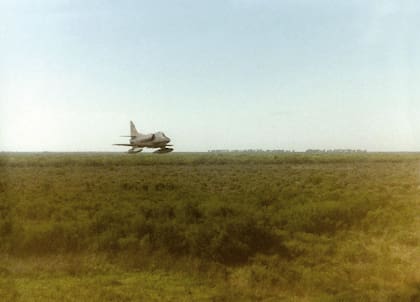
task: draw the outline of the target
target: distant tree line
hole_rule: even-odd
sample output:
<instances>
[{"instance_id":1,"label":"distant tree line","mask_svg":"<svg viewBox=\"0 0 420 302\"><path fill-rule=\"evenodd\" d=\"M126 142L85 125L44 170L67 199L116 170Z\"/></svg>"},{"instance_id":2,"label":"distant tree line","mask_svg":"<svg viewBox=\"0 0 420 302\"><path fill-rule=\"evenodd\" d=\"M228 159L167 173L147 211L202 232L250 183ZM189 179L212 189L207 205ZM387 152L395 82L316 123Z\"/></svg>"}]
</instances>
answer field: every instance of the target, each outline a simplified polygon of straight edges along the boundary
<instances>
[{"instance_id":1,"label":"distant tree line","mask_svg":"<svg viewBox=\"0 0 420 302\"><path fill-rule=\"evenodd\" d=\"M307 153L367 153L367 150L355 149L308 149L304 152Z\"/></svg>"},{"instance_id":2,"label":"distant tree line","mask_svg":"<svg viewBox=\"0 0 420 302\"><path fill-rule=\"evenodd\" d=\"M260 149L236 149L232 150L228 149L216 149L212 150L208 150L209 153L299 153L294 150L274 149L266 149L268 150ZM367 153L367 150L357 149L308 149L303 153Z\"/></svg>"},{"instance_id":3,"label":"distant tree line","mask_svg":"<svg viewBox=\"0 0 420 302\"><path fill-rule=\"evenodd\" d=\"M272 150L266 149L268 150L260 149L232 149L234 150L226 149L217 149L213 150L208 150L209 153L294 153L297 151L293 150L273 149Z\"/></svg>"}]
</instances>

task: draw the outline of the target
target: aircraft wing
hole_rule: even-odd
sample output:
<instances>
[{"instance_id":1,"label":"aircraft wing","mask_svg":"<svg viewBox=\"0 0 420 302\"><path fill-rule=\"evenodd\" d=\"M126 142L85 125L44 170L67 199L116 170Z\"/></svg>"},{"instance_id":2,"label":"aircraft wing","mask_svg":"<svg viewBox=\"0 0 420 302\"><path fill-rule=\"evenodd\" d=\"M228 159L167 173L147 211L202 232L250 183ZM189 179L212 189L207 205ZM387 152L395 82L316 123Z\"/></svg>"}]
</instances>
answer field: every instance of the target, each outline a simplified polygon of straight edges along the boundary
<instances>
[{"instance_id":1,"label":"aircraft wing","mask_svg":"<svg viewBox=\"0 0 420 302\"><path fill-rule=\"evenodd\" d=\"M119 146L131 146L131 147L135 145L129 144L114 144L112 145Z\"/></svg>"}]
</instances>

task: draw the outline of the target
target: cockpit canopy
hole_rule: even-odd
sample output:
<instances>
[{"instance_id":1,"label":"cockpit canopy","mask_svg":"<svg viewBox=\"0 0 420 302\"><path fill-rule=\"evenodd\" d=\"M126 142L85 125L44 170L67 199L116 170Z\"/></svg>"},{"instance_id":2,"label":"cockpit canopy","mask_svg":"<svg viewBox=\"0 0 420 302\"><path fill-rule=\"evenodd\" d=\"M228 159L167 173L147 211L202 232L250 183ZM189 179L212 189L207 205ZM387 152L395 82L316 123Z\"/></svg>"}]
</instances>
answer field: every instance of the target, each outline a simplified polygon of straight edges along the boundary
<instances>
[{"instance_id":1,"label":"cockpit canopy","mask_svg":"<svg viewBox=\"0 0 420 302\"><path fill-rule=\"evenodd\" d=\"M157 132L158 135L164 138L169 138L162 132Z\"/></svg>"}]
</instances>

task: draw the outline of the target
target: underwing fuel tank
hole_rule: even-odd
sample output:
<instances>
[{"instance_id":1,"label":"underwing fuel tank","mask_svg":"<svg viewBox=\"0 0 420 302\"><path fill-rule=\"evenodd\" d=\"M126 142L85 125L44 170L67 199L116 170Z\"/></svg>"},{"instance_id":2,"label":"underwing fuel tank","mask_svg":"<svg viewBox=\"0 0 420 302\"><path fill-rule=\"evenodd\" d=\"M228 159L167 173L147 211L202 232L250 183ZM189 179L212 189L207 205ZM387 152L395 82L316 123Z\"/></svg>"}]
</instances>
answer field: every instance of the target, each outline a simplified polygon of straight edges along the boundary
<instances>
[{"instance_id":1,"label":"underwing fuel tank","mask_svg":"<svg viewBox=\"0 0 420 302\"><path fill-rule=\"evenodd\" d=\"M161 148L163 149L159 149L153 152L154 153L160 154L169 153L173 151L175 149L171 148Z\"/></svg>"},{"instance_id":2,"label":"underwing fuel tank","mask_svg":"<svg viewBox=\"0 0 420 302\"><path fill-rule=\"evenodd\" d=\"M129 154L133 154L138 153L144 150L140 148L138 149L129 149L128 152Z\"/></svg>"}]
</instances>

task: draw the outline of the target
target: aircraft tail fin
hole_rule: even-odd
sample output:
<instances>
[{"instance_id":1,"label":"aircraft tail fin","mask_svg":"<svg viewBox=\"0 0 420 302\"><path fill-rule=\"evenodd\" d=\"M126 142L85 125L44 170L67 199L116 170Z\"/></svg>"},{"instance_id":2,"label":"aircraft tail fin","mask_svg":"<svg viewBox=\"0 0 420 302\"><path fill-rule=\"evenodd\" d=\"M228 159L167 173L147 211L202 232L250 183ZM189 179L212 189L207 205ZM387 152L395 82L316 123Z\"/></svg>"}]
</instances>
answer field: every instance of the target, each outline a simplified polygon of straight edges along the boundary
<instances>
[{"instance_id":1,"label":"aircraft tail fin","mask_svg":"<svg viewBox=\"0 0 420 302\"><path fill-rule=\"evenodd\" d=\"M137 130L133 122L134 121L130 121L130 135L133 137L139 136L140 133Z\"/></svg>"}]
</instances>

